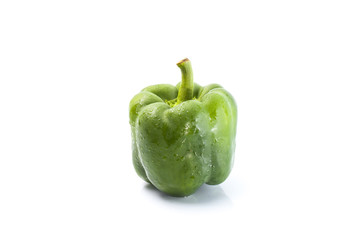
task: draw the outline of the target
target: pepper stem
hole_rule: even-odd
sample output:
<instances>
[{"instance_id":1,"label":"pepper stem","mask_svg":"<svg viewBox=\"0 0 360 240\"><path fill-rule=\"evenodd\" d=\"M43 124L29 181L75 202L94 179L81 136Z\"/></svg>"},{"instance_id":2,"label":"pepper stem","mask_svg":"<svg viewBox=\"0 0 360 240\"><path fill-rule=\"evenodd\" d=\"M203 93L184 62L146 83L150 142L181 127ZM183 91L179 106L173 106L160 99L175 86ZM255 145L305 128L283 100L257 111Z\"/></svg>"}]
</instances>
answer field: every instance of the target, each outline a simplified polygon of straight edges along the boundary
<instances>
[{"instance_id":1,"label":"pepper stem","mask_svg":"<svg viewBox=\"0 0 360 240\"><path fill-rule=\"evenodd\" d=\"M180 69L182 74L182 81L180 86L176 105L177 105L185 101L190 100L193 98L193 90L194 86L193 81L193 73L191 63L189 59L186 58L177 63L177 65Z\"/></svg>"}]
</instances>

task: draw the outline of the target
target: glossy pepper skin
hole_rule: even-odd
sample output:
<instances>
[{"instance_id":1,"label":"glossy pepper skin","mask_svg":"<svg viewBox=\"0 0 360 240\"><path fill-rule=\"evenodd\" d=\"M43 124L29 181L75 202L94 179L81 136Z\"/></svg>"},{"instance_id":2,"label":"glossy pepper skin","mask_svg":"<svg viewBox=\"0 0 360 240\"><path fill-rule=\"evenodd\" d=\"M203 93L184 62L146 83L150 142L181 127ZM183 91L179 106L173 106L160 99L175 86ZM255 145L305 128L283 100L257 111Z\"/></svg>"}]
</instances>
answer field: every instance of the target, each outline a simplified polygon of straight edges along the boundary
<instances>
[{"instance_id":1,"label":"glossy pepper skin","mask_svg":"<svg viewBox=\"0 0 360 240\"><path fill-rule=\"evenodd\" d=\"M130 101L130 121L132 137L133 164L138 175L164 193L174 196L187 196L192 194L204 183L214 185L222 183L228 176L232 168L234 157L236 128L237 122L237 108L234 98L218 84L212 84L202 87L193 82L191 63L187 58L177 64L182 73L182 81L176 87L168 84L162 84L146 87Z\"/></svg>"}]
</instances>

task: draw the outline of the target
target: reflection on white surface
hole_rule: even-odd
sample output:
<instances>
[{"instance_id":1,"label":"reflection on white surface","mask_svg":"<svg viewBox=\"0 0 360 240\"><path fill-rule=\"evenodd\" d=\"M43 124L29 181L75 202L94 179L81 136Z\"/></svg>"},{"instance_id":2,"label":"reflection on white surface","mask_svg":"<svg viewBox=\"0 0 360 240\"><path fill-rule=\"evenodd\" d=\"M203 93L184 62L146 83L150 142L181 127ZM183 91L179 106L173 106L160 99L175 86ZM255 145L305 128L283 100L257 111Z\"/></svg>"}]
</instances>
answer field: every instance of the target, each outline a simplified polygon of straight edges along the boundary
<instances>
[{"instance_id":1,"label":"reflection on white surface","mask_svg":"<svg viewBox=\"0 0 360 240\"><path fill-rule=\"evenodd\" d=\"M228 206L234 205L230 199L223 190L220 185L212 186L204 184L193 194L189 196L185 197L173 197L166 194L158 190L151 184L146 184L143 189L150 194L156 195L159 199L169 203L182 204L192 204L196 205L200 204L202 205L211 204L215 203Z\"/></svg>"}]
</instances>

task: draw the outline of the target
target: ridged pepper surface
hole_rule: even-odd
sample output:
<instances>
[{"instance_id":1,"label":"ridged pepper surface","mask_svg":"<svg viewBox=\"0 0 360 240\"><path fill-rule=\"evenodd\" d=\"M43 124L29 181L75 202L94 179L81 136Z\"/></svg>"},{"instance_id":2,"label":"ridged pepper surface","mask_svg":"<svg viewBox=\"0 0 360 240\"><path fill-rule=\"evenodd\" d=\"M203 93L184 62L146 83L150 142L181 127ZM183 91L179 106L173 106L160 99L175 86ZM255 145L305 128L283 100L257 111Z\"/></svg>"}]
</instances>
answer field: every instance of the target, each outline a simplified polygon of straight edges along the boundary
<instances>
[{"instance_id":1,"label":"ridged pepper surface","mask_svg":"<svg viewBox=\"0 0 360 240\"><path fill-rule=\"evenodd\" d=\"M130 101L130 121L132 137L132 154L134 167L138 175L161 191L173 196L187 196L192 194L204 183L214 185L222 183L228 176L232 168L234 159L236 129L237 121L237 109L235 101L231 94L217 84L212 84L202 87L193 82L193 74L191 64L187 58L177 64L182 74L182 81L176 86L165 84L160 84L146 87Z\"/></svg>"}]
</instances>

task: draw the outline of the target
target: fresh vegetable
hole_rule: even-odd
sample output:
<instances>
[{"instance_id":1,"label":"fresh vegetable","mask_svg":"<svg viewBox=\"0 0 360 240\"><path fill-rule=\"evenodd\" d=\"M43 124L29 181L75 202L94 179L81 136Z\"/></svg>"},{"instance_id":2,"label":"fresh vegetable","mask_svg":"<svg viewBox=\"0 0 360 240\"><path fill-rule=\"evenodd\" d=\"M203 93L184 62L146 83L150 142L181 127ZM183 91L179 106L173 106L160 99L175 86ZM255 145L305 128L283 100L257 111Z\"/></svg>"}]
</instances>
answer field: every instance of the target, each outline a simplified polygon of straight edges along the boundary
<instances>
[{"instance_id":1,"label":"fresh vegetable","mask_svg":"<svg viewBox=\"0 0 360 240\"><path fill-rule=\"evenodd\" d=\"M236 128L237 122L237 109L235 101L229 92L216 83L203 87L193 82L193 73L190 61L185 59L176 64L182 72L182 81L176 86L165 84L154 85L145 88L130 101L130 121L132 137L133 164L138 175L161 191L173 196L187 196L192 194L204 183L214 185L222 183L228 176L233 165L234 157Z\"/></svg>"}]
</instances>

